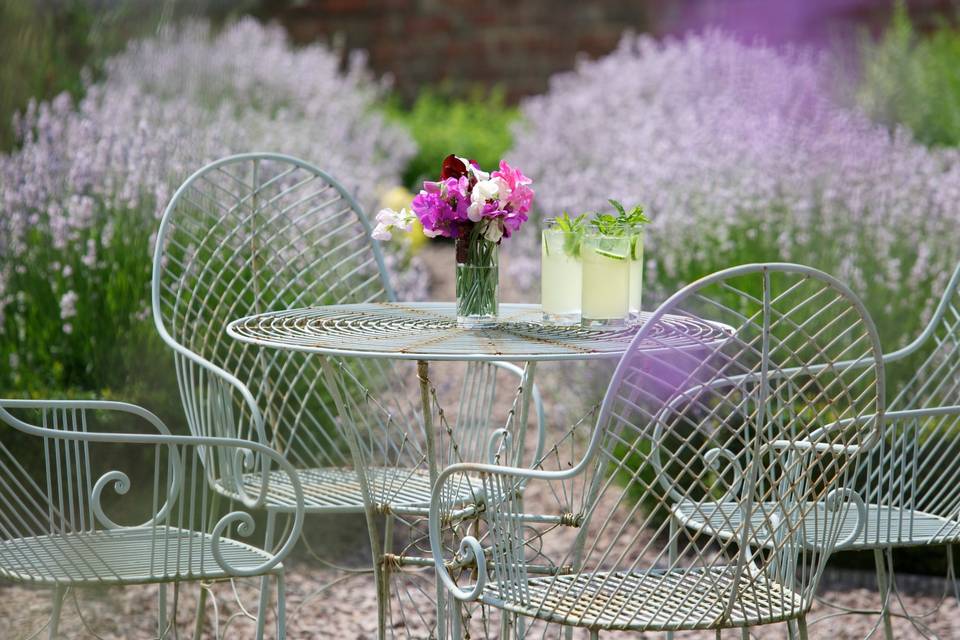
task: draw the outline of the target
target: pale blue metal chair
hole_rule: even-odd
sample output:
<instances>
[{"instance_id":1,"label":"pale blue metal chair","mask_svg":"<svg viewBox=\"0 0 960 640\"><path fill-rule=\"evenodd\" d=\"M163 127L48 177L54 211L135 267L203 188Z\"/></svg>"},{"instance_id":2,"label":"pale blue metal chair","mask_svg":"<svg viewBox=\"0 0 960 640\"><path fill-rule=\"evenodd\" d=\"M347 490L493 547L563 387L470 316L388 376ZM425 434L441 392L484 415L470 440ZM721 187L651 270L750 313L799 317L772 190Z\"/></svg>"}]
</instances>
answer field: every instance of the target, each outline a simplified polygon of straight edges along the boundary
<instances>
[{"instance_id":1,"label":"pale blue metal chair","mask_svg":"<svg viewBox=\"0 0 960 640\"><path fill-rule=\"evenodd\" d=\"M427 516L431 488L425 460L425 435L416 388L416 371L400 371L403 364L371 359L340 360L335 363L342 390L331 388L320 357L302 353L266 350L229 338L225 325L242 316L320 304L388 302L395 300L378 244L372 240L370 223L354 197L330 175L301 160L277 154L253 153L222 158L197 171L178 189L164 212L156 242L152 286L153 316L157 330L174 354L182 401L191 434L198 436L228 436L258 443L276 450L295 467L305 495L306 512L316 514L366 513L382 606L387 598L381 564L384 548L373 523L377 515ZM461 413L446 448L451 460L473 460L498 424L490 422L496 388L516 391L522 380L522 370L506 363L470 363L461 394ZM286 476L272 477L265 500L268 538L276 528L275 515L290 508L292 497ZM349 416L338 415L333 397L342 392L361 410ZM537 394L534 415L541 435L543 411ZM214 483L215 491L234 498L234 489ZM467 501L476 493L466 486L460 498ZM251 473L248 480L256 487L260 478ZM381 608L381 632L387 614Z\"/></svg>"},{"instance_id":2,"label":"pale blue metal chair","mask_svg":"<svg viewBox=\"0 0 960 640\"><path fill-rule=\"evenodd\" d=\"M115 585L160 584L158 636L165 639L176 635L167 616L167 584L252 576L276 579L278 639L285 636L284 560L296 542L304 519L303 490L291 465L276 452L260 444L234 439L172 435L155 415L137 406L119 402L97 401L0 399L0 577L16 582L49 586L53 592L53 609L48 628L48 638L56 638L63 599L68 589ZM260 508L269 490L268 483L278 474L287 476L291 504L285 508L293 520L285 538L261 549L242 539L254 533L254 522L248 510ZM207 483L233 488L241 509L221 514ZM121 496L131 490L130 470L146 471L151 485L135 489L137 500L108 499L107 489ZM98 459L109 451L116 462L118 446L130 468L102 470ZM33 457L46 472L39 479L25 469L20 456ZM121 432L98 431L105 414L126 428ZM258 474L260 486L239 480L252 471ZM266 610L260 609L257 638L262 638ZM16 451L10 449L12 436L19 436ZM116 520L139 518L128 525Z\"/></svg>"},{"instance_id":3,"label":"pale blue metal chair","mask_svg":"<svg viewBox=\"0 0 960 640\"><path fill-rule=\"evenodd\" d=\"M960 268L958 264L930 320L919 336L906 346L882 356L889 369L904 368L911 373L906 384L896 390L890 403L884 437L870 455L863 458L851 487L863 497L867 514L860 535L841 546L842 550L872 550L882 602L881 617L886 639L894 638L890 609L894 583L891 550L898 547L946 546L948 571L953 565L952 545L960 542L960 386ZM922 627L922 620L912 618L907 611L907 617Z\"/></svg>"},{"instance_id":4,"label":"pale blue metal chair","mask_svg":"<svg viewBox=\"0 0 960 640\"><path fill-rule=\"evenodd\" d=\"M587 629L594 639L606 630L653 632L739 628L781 622L795 623L802 639L807 637L806 618L826 562L835 547L861 535L864 505L847 486L858 457L879 441L884 420L884 371L876 329L860 301L844 285L824 273L800 265L766 264L735 267L699 280L670 297L644 323L617 367L582 455L557 461L555 447L536 470L488 464L459 464L442 471L433 496L430 518L431 545L438 575L456 599L481 602L517 616L517 636L529 635L532 625L551 623ZM448 489L466 478L481 480L487 497L482 527L464 526L458 554L447 558L444 528L454 513ZM659 333L661 320L677 315L712 320L727 327L726 338L711 336L698 345L680 347ZM524 481L549 485L562 520L525 512L515 490ZM564 526L578 528L575 542L553 556L543 551L546 537L563 533ZM571 430L571 451L582 435ZM837 367L850 359L864 366Z\"/></svg>"}]
</instances>

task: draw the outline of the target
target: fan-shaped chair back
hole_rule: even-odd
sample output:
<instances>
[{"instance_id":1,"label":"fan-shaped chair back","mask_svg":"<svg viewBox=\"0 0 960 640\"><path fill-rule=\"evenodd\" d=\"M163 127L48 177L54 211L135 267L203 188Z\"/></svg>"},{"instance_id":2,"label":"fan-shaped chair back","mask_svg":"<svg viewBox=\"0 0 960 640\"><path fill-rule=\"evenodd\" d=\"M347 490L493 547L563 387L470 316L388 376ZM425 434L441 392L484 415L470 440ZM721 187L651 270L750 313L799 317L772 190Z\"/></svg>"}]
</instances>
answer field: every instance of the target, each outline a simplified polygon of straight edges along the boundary
<instances>
[{"instance_id":1,"label":"fan-shaped chair back","mask_svg":"<svg viewBox=\"0 0 960 640\"><path fill-rule=\"evenodd\" d=\"M164 214L157 240L153 280L153 314L158 331L175 350L178 378L190 428L195 435L221 435L261 441L286 454L297 465L341 466L347 451L331 426L335 418L317 358L289 352L271 351L239 343L224 332L229 322L242 316L309 305L392 300L393 295L386 277L380 250L371 239L369 223L353 197L331 176L300 160L274 154L247 154L221 159L196 172L177 190ZM353 368L369 387L376 387L383 369L364 363Z\"/></svg>"}]
</instances>

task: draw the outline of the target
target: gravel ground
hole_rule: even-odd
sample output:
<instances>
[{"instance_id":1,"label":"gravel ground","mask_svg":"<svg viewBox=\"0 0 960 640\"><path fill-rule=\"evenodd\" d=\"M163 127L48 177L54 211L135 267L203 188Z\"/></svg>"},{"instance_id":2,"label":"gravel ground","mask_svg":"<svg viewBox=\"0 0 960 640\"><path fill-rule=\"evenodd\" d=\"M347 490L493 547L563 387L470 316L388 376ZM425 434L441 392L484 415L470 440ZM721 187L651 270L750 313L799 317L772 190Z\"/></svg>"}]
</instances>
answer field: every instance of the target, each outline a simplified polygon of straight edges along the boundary
<instances>
[{"instance_id":1,"label":"gravel ground","mask_svg":"<svg viewBox=\"0 0 960 640\"><path fill-rule=\"evenodd\" d=\"M375 637L377 613L374 585L369 573L351 573L323 565L301 545L287 564L288 638L326 638L365 639ZM156 637L156 586L90 589L69 595L61 620L61 638L139 639ZM305 528L307 542L322 558L335 558L338 566L361 568L368 565L367 535L361 517L324 518L310 517ZM255 625L240 610L237 599L252 611L256 608L258 581L247 579L208 585L213 597L207 600L205 638L214 638L212 621L217 619L222 638L252 639ZM0 583L0 640L47 636L42 629L50 612L49 590ZM427 638L433 621L430 597L433 588L429 573L404 578L403 600L392 602L392 620L396 637ZM852 609L876 609L880 603L876 590L850 587L850 583L864 583L862 575L851 581L849 575L829 574L822 596L828 601ZM811 638L841 640L866 637L877 621L877 615L849 615L818 621L811 626ZM559 413L556 391L563 388L560 369L542 366L537 373L549 413L551 434L558 435L576 412ZM452 299L452 247L441 246L427 248L426 259L434 274L433 299ZM960 605L950 596L924 622L938 638L960 638ZM910 594L902 596L902 604L914 614L936 608L939 602L936 580L912 580ZM181 638L192 637L199 585L189 582L178 595L177 630ZM899 616L893 622L895 637L904 639L925 637ZM751 638L786 638L784 624L751 629ZM526 497L527 505L549 502L543 485L531 484ZM546 542L545 552L561 552L570 539L558 534ZM536 630L535 638L560 638L557 627ZM600 637L661 638L663 634L635 634L627 636L603 633ZM676 638L716 638L712 633L677 633ZM809 618L813 621L831 611L818 603ZM517 292L505 286L503 301L521 301ZM485 637L478 624L473 624L471 638ZM739 632L727 631L722 638L740 638ZM268 637L274 637L273 617L269 618ZM901 611L899 601L893 610ZM490 630L497 628L493 619Z\"/></svg>"}]
</instances>

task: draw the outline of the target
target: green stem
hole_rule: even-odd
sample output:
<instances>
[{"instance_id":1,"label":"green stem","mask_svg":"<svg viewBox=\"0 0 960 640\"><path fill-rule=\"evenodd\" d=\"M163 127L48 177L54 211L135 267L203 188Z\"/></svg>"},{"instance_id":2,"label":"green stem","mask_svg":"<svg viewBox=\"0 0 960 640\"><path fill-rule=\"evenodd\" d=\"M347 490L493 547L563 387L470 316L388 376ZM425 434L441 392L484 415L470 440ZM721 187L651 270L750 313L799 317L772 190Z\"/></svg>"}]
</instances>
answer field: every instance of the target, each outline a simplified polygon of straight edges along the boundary
<instances>
[{"instance_id":1,"label":"green stem","mask_svg":"<svg viewBox=\"0 0 960 640\"><path fill-rule=\"evenodd\" d=\"M497 293L498 277L497 244L486 240L480 233L479 225L475 225L471 231L467 241L466 262L457 267L457 300L458 316L474 316L497 315Z\"/></svg>"}]
</instances>

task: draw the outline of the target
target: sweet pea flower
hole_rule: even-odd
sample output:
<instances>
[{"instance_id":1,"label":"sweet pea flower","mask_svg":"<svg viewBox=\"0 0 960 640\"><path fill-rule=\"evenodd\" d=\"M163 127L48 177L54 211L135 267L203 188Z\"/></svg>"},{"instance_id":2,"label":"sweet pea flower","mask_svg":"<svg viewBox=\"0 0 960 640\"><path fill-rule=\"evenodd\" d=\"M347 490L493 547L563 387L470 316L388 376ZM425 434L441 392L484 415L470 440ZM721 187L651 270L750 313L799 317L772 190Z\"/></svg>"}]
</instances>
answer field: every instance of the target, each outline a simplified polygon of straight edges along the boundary
<instances>
[{"instance_id":1,"label":"sweet pea flower","mask_svg":"<svg viewBox=\"0 0 960 640\"><path fill-rule=\"evenodd\" d=\"M474 179L478 182L487 180L490 178L490 174L481 169L477 161L473 160L470 160L458 157L459 160L465 164L468 174L473 176Z\"/></svg>"},{"instance_id":2,"label":"sweet pea flower","mask_svg":"<svg viewBox=\"0 0 960 640\"><path fill-rule=\"evenodd\" d=\"M506 235L505 230L500 219L495 218L491 218L486 220L482 234L485 239L491 242L497 243Z\"/></svg>"},{"instance_id":3,"label":"sweet pea flower","mask_svg":"<svg viewBox=\"0 0 960 640\"><path fill-rule=\"evenodd\" d=\"M468 218L473 222L478 222L483 217L485 206L492 200L497 200L500 196L500 185L498 180L482 180L475 184L471 193L471 203L468 209Z\"/></svg>"},{"instance_id":4,"label":"sweet pea flower","mask_svg":"<svg viewBox=\"0 0 960 640\"><path fill-rule=\"evenodd\" d=\"M501 160L498 170L494 171L491 176L502 180L506 188L507 196L502 196L513 209L525 213L529 210L535 193L529 186L533 182L518 169L511 167L505 160Z\"/></svg>"},{"instance_id":5,"label":"sweet pea flower","mask_svg":"<svg viewBox=\"0 0 960 640\"><path fill-rule=\"evenodd\" d=\"M392 231L397 230L405 232L409 232L413 229L413 224L416 218L412 212L405 208L398 211L388 208L384 208L379 211L376 216L376 220L377 224L371 235L375 239L381 241L387 241L392 239Z\"/></svg>"}]
</instances>

